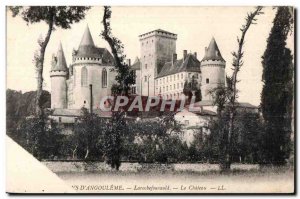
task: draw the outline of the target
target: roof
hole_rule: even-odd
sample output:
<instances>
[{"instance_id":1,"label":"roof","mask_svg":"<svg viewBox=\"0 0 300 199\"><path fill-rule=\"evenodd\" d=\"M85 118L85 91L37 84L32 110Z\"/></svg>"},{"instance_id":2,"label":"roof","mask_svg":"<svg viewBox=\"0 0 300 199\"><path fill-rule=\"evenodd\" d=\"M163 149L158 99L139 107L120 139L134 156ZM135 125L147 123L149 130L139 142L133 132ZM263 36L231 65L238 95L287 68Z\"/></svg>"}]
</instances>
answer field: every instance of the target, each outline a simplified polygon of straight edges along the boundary
<instances>
[{"instance_id":1,"label":"roof","mask_svg":"<svg viewBox=\"0 0 300 199\"><path fill-rule=\"evenodd\" d=\"M215 116L218 114L216 112L208 110L203 109L203 110L199 112L195 112L195 114L202 116Z\"/></svg>"},{"instance_id":2,"label":"roof","mask_svg":"<svg viewBox=\"0 0 300 199\"><path fill-rule=\"evenodd\" d=\"M188 54L185 60L182 59L178 60L173 64L170 62L165 63L157 77L161 77L177 73L182 72L201 72L200 69L200 61L192 54Z\"/></svg>"},{"instance_id":3,"label":"roof","mask_svg":"<svg viewBox=\"0 0 300 199\"><path fill-rule=\"evenodd\" d=\"M87 26L80 43L79 47L77 51L75 51L75 57L83 57L98 58L102 58L102 63L107 64L113 64L114 62L113 56L111 54L106 48L99 48L95 46L94 42L92 37L88 26Z\"/></svg>"},{"instance_id":4,"label":"roof","mask_svg":"<svg viewBox=\"0 0 300 199\"><path fill-rule=\"evenodd\" d=\"M59 47L57 53L57 54L53 59L51 71L66 71L68 70L67 67L65 56L63 50L62 45L60 42Z\"/></svg>"},{"instance_id":5,"label":"roof","mask_svg":"<svg viewBox=\"0 0 300 199\"><path fill-rule=\"evenodd\" d=\"M80 43L80 46L95 46L91 35L90 30L88 26L88 24L85 30L84 34Z\"/></svg>"},{"instance_id":6,"label":"roof","mask_svg":"<svg viewBox=\"0 0 300 199\"><path fill-rule=\"evenodd\" d=\"M194 107L209 106L214 106L214 102L210 100L202 100L204 101L199 101L193 104Z\"/></svg>"},{"instance_id":7,"label":"roof","mask_svg":"<svg viewBox=\"0 0 300 199\"><path fill-rule=\"evenodd\" d=\"M194 107L209 106L215 106L213 101L209 100L203 100L205 101L200 101L193 104ZM237 107L242 108L250 108L257 109L258 107L246 102L238 102L237 105Z\"/></svg>"},{"instance_id":8,"label":"roof","mask_svg":"<svg viewBox=\"0 0 300 199\"><path fill-rule=\"evenodd\" d=\"M137 56L136 58L133 65L132 65L129 67L133 70L140 70L141 63L139 58Z\"/></svg>"},{"instance_id":9,"label":"roof","mask_svg":"<svg viewBox=\"0 0 300 199\"><path fill-rule=\"evenodd\" d=\"M169 34L175 36L176 36L178 35L173 33L160 29L155 29L157 30L150 31L146 33L139 35L139 37L149 34L155 32L160 32Z\"/></svg>"},{"instance_id":10,"label":"roof","mask_svg":"<svg viewBox=\"0 0 300 199\"><path fill-rule=\"evenodd\" d=\"M242 108L249 108L258 109L258 107L249 103L245 102L239 102L237 106L237 107Z\"/></svg>"},{"instance_id":11,"label":"roof","mask_svg":"<svg viewBox=\"0 0 300 199\"><path fill-rule=\"evenodd\" d=\"M53 114L52 112L52 116L62 116L77 117L81 116L81 109L54 109ZM94 113L101 117L111 117L111 114L113 114L109 111L103 111L99 109L94 109L93 112Z\"/></svg>"},{"instance_id":12,"label":"roof","mask_svg":"<svg viewBox=\"0 0 300 199\"><path fill-rule=\"evenodd\" d=\"M202 61L209 60L216 60L225 61L222 56L217 44L214 38L214 36L211 40L209 45L208 48L205 49L205 55L203 59L202 60Z\"/></svg>"}]
</instances>

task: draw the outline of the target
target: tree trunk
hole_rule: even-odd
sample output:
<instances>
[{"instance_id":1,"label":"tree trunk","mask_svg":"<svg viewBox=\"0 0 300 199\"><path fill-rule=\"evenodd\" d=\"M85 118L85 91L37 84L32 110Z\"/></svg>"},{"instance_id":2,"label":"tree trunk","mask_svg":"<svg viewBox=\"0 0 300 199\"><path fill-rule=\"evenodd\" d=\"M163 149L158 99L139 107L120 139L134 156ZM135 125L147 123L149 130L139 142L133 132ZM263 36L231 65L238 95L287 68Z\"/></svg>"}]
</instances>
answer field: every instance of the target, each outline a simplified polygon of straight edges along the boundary
<instances>
[{"instance_id":1,"label":"tree trunk","mask_svg":"<svg viewBox=\"0 0 300 199\"><path fill-rule=\"evenodd\" d=\"M89 154L89 149L87 145L86 153L84 159L88 159L87 158Z\"/></svg>"},{"instance_id":2,"label":"tree trunk","mask_svg":"<svg viewBox=\"0 0 300 199\"><path fill-rule=\"evenodd\" d=\"M72 156L73 160L75 159L75 155L77 150L78 145L77 144L75 148L72 152Z\"/></svg>"},{"instance_id":3,"label":"tree trunk","mask_svg":"<svg viewBox=\"0 0 300 199\"><path fill-rule=\"evenodd\" d=\"M43 111L41 101L42 94L43 88L43 70L44 60L46 48L50 39L53 28L53 26L54 20L52 16L50 20L49 19L48 31L44 41L42 42L40 50L40 53L36 61L37 73L37 85L36 104L36 116L40 118L41 117L43 116Z\"/></svg>"}]
</instances>

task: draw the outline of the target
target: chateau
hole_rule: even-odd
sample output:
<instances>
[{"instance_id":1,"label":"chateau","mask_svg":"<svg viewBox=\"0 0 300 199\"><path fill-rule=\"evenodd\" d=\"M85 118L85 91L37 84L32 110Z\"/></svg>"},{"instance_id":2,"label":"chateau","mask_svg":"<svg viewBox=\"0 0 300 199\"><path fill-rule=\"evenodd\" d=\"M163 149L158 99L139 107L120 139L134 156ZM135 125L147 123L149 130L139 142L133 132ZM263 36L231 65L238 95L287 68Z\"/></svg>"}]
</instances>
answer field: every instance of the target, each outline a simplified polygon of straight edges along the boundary
<instances>
[{"instance_id":1,"label":"chateau","mask_svg":"<svg viewBox=\"0 0 300 199\"><path fill-rule=\"evenodd\" d=\"M215 116L216 110L208 91L220 85L225 85L225 69L226 63L222 56L215 39L213 37L209 44L205 49L204 57L199 61L196 52L190 53L185 49L180 56L176 52L176 45L177 35L160 29L158 29L139 36L140 44L140 58L136 58L133 64L128 59L128 64L130 68L135 74L136 78L135 83L132 87L132 93L141 96L159 96L167 100L174 99L181 99L186 95L184 91L188 85L193 88L191 92L194 96L197 89L201 92L202 100L194 104L198 111L193 113L185 111L176 115L177 119L189 126L189 122L199 125L199 121L206 123L210 117ZM80 114L80 108L85 107L102 117L110 117L111 112L104 112L100 108L101 99L106 96L110 96L112 86L115 82L116 73L110 70L114 68L114 58L107 49L96 47L92 37L88 26L83 35L80 43L78 49L73 51L72 58L72 62L68 68L61 43L59 46L57 54L52 60L52 67L50 72L51 82L51 109L53 109L52 117L61 123L74 123ZM252 109L257 108L245 102L243 106ZM187 119L190 114L191 118Z\"/></svg>"}]
</instances>

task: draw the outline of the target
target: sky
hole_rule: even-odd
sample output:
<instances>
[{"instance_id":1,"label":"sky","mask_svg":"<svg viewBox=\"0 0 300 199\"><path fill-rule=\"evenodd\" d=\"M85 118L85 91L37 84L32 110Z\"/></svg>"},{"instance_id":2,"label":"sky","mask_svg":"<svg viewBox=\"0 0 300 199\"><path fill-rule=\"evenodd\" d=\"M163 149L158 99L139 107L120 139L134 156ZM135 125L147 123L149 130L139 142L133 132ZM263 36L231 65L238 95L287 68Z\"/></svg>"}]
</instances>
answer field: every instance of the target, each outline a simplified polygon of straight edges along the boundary
<instances>
[{"instance_id":1,"label":"sky","mask_svg":"<svg viewBox=\"0 0 300 199\"><path fill-rule=\"evenodd\" d=\"M237 49L237 36L241 35L240 28L245 22L246 13L254 10L254 7L151 7L123 7L112 7L112 17L111 24L113 34L123 42L124 46L124 51L128 58L134 61L135 57L140 56L140 48L138 35L157 29L161 29L178 34L176 50L178 55L178 59L182 58L183 50L188 50L188 52L197 52L199 61L203 58L205 47L209 45L211 38L215 38L222 55L226 62L226 74L230 76L232 72L231 67L232 57L231 52ZM38 48L37 43L38 38L45 35L47 31L47 26L45 23L31 24L28 25L19 17L12 18L10 11L7 11L7 88L18 90L24 92L36 89L36 78L35 67L32 61L35 52ZM254 105L260 105L260 95L262 87L262 70L261 57L265 51L267 39L270 32L275 14L275 10L270 7L264 7L264 14L257 17L257 24L250 27L247 33L244 48L244 64L238 76L240 82L238 83L239 95L238 101L243 102L248 102ZM56 52L61 41L68 65L71 65L72 50L78 48L80 42L85 29L88 24L95 44L99 47L105 47L110 50L108 44L99 36L103 28L102 22L103 11L103 7L92 7L87 13L85 19L71 26L71 29L63 30L57 28L52 35L46 50L44 66L44 89L50 91L51 89L49 72L51 68L51 58ZM293 50L294 46L293 35L289 35L288 46Z\"/></svg>"}]
</instances>

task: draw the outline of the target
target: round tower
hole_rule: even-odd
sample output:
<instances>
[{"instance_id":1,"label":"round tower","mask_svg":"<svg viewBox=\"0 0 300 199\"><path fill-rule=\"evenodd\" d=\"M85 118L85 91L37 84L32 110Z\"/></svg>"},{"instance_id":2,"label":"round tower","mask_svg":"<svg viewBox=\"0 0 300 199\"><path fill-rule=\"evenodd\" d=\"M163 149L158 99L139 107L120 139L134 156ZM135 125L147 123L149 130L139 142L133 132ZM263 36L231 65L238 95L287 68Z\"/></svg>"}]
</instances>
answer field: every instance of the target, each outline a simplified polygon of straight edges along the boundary
<instances>
[{"instance_id":1,"label":"round tower","mask_svg":"<svg viewBox=\"0 0 300 199\"><path fill-rule=\"evenodd\" d=\"M68 70L64 54L61 43L60 44L58 50L57 55L52 57L52 65L50 73L51 83L51 107L52 109L59 108L67 108L67 88L66 81L68 73Z\"/></svg>"},{"instance_id":2,"label":"round tower","mask_svg":"<svg viewBox=\"0 0 300 199\"><path fill-rule=\"evenodd\" d=\"M212 89L219 87L217 86L225 85L225 70L226 62L223 58L218 47L216 42L214 38L213 37L209 45L205 50L205 55L201 62L201 72L202 76L201 80L201 84L202 100L205 101L211 101L212 99L211 94L210 96L209 91L214 90Z\"/></svg>"}]
</instances>

